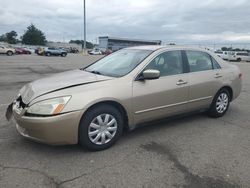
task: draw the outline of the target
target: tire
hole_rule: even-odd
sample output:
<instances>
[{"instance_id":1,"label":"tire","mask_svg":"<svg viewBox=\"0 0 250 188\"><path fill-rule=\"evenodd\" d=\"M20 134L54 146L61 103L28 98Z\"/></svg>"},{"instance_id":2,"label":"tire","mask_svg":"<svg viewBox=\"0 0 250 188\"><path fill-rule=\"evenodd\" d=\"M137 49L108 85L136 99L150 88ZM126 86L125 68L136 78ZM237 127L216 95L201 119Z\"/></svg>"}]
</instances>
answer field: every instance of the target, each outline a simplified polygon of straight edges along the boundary
<instances>
[{"instance_id":1,"label":"tire","mask_svg":"<svg viewBox=\"0 0 250 188\"><path fill-rule=\"evenodd\" d=\"M222 117L227 111L230 105L231 97L228 90L226 89L221 89L221 90L217 92L216 96L215 96L211 105L210 104L210 109L208 111L209 116L216 118Z\"/></svg>"},{"instance_id":2,"label":"tire","mask_svg":"<svg viewBox=\"0 0 250 188\"><path fill-rule=\"evenodd\" d=\"M238 58L237 61L240 62L241 62L241 58Z\"/></svg>"},{"instance_id":3,"label":"tire","mask_svg":"<svg viewBox=\"0 0 250 188\"><path fill-rule=\"evenodd\" d=\"M9 56L12 56L14 53L12 51L8 51L5 53Z\"/></svg>"},{"instance_id":4,"label":"tire","mask_svg":"<svg viewBox=\"0 0 250 188\"><path fill-rule=\"evenodd\" d=\"M66 53L62 53L61 55L62 57L66 57L67 54Z\"/></svg>"},{"instance_id":5,"label":"tire","mask_svg":"<svg viewBox=\"0 0 250 188\"><path fill-rule=\"evenodd\" d=\"M48 52L44 54L47 56L51 56L51 54L52 53Z\"/></svg>"},{"instance_id":6,"label":"tire","mask_svg":"<svg viewBox=\"0 0 250 188\"><path fill-rule=\"evenodd\" d=\"M85 114L83 116L80 123L79 128L79 142L81 145L89 150L97 151L104 150L112 146L118 139L122 134L124 122L121 113L114 107L110 105L102 104L104 105L99 105L91 109ZM99 125L103 123L105 124L105 120L107 117L107 122L106 126L104 125ZM110 125L107 125L112 122L114 122ZM108 135L107 131L108 133L109 131L109 137Z\"/></svg>"}]
</instances>

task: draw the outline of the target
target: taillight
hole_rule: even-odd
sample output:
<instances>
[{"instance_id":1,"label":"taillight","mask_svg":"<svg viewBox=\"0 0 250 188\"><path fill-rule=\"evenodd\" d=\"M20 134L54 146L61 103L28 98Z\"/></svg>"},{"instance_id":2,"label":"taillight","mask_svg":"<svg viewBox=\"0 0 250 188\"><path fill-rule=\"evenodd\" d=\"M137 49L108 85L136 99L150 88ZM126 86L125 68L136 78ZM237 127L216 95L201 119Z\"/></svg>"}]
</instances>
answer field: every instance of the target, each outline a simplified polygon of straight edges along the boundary
<instances>
[{"instance_id":1,"label":"taillight","mask_svg":"<svg viewBox=\"0 0 250 188\"><path fill-rule=\"evenodd\" d=\"M239 75L239 79L243 80L242 79L243 76L241 72Z\"/></svg>"}]
</instances>

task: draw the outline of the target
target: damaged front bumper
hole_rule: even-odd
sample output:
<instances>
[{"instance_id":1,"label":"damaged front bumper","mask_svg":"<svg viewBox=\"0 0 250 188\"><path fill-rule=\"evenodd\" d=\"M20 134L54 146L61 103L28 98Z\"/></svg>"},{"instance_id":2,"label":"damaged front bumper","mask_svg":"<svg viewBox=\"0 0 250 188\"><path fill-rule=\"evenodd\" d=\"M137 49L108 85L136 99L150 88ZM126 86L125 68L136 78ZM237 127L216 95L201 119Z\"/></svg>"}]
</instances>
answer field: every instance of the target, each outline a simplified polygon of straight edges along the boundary
<instances>
[{"instance_id":1,"label":"damaged front bumper","mask_svg":"<svg viewBox=\"0 0 250 188\"><path fill-rule=\"evenodd\" d=\"M7 109L6 113L6 117L10 118L13 113L16 124L17 131L26 138L31 139L35 141L52 145L57 145L78 144L78 131L79 123L83 113L83 111L78 111L70 112L53 116L42 117L34 116L29 116L25 114L27 108L21 105L19 101L15 100Z\"/></svg>"}]
</instances>

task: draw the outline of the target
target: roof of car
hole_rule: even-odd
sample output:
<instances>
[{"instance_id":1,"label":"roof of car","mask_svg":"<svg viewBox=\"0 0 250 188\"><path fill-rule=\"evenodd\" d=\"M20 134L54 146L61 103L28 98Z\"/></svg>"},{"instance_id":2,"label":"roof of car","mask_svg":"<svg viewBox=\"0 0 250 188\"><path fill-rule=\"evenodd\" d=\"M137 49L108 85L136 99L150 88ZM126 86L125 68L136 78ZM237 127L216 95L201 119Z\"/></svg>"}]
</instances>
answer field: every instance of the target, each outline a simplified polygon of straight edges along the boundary
<instances>
[{"instance_id":1,"label":"roof of car","mask_svg":"<svg viewBox=\"0 0 250 188\"><path fill-rule=\"evenodd\" d=\"M150 50L155 51L161 49L176 49L195 50L203 51L206 49L200 48L191 47L187 46L173 45L165 45L167 46L159 45L148 45L144 46L141 46L129 47L125 49L130 49L145 50Z\"/></svg>"}]
</instances>

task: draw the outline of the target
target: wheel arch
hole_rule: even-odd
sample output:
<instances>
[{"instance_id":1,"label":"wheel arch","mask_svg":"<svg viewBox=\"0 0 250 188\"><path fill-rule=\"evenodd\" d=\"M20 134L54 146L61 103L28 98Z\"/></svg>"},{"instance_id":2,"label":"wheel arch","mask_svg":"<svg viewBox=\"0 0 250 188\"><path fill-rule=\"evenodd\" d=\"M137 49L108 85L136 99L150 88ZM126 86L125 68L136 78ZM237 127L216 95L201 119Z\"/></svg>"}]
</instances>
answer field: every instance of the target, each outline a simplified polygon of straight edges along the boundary
<instances>
[{"instance_id":1,"label":"wheel arch","mask_svg":"<svg viewBox=\"0 0 250 188\"><path fill-rule=\"evenodd\" d=\"M223 89L225 89L229 92L230 96L230 101L232 101L233 97L233 91L232 87L231 87L227 85L225 87L224 85L221 89L220 87L220 90L219 89L217 93L219 92L219 91Z\"/></svg>"},{"instance_id":2,"label":"wheel arch","mask_svg":"<svg viewBox=\"0 0 250 188\"><path fill-rule=\"evenodd\" d=\"M129 125L129 119L127 111L124 106L120 103L116 101L112 100L103 100L105 101L100 101L90 105L85 111L82 115L82 116L81 120L84 117L87 112L96 107L100 105L109 105L114 107L122 114L124 121L124 129L128 129Z\"/></svg>"}]
</instances>

